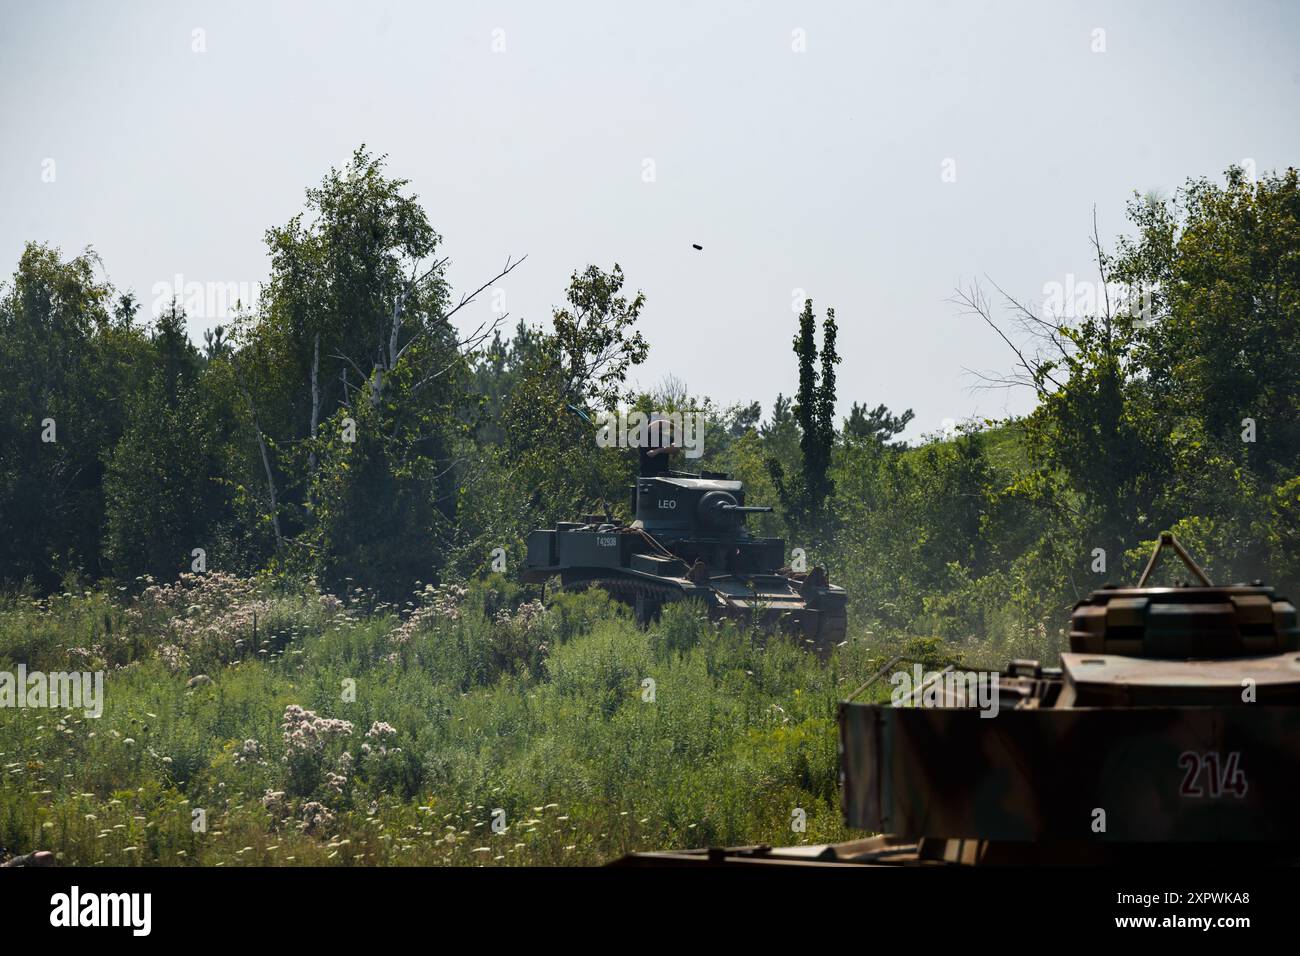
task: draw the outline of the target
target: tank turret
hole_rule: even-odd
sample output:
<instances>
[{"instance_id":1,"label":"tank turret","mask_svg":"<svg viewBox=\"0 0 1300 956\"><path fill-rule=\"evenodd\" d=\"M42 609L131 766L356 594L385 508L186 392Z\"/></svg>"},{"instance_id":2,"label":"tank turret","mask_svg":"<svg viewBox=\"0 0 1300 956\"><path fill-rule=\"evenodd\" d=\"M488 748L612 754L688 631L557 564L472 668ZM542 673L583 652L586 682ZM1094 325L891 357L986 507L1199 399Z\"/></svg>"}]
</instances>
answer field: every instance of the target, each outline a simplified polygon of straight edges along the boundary
<instances>
[{"instance_id":1,"label":"tank turret","mask_svg":"<svg viewBox=\"0 0 1300 956\"><path fill-rule=\"evenodd\" d=\"M840 710L842 801L847 823L915 844L915 858L970 863L1109 862L1179 856L1300 861L1300 821L1289 807L1300 765L1300 635L1294 605L1260 583L1215 587L1173 535L1165 532L1134 588L1104 587L1078 602L1071 615L1068 650L1057 667L1015 660L1001 673L975 676L992 685L987 700L954 699L952 687L964 687L966 675L934 674L932 690L899 706L844 703ZM1195 580L1177 588L1148 586L1152 570L1165 549L1175 551Z\"/></svg>"}]
</instances>

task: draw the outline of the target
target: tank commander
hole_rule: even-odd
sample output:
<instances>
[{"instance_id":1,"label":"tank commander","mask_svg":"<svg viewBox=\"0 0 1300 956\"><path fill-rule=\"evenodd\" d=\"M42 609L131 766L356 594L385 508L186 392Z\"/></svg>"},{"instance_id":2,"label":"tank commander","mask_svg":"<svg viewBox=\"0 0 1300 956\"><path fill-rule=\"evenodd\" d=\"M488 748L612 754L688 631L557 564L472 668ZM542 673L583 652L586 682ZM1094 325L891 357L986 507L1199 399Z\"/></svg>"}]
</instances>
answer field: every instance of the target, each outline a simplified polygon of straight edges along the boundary
<instances>
[{"instance_id":1,"label":"tank commander","mask_svg":"<svg viewBox=\"0 0 1300 956\"><path fill-rule=\"evenodd\" d=\"M638 473L640 477L654 477L668 475L671 470L670 455L684 448L674 434L673 422L656 412L643 432L643 440L638 446Z\"/></svg>"},{"instance_id":2,"label":"tank commander","mask_svg":"<svg viewBox=\"0 0 1300 956\"><path fill-rule=\"evenodd\" d=\"M697 558L689 570L687 576L687 580L697 585L709 583L711 573L708 567L702 559Z\"/></svg>"}]
</instances>

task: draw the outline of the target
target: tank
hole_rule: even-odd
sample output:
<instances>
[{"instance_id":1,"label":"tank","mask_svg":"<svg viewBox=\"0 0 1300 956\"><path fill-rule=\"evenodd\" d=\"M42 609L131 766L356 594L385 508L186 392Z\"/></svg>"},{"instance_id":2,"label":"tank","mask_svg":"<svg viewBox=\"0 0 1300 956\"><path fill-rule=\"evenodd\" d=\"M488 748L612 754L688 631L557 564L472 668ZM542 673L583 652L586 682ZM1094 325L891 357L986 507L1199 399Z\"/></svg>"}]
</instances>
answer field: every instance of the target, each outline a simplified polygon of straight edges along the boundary
<instances>
[{"instance_id":1,"label":"tank","mask_svg":"<svg viewBox=\"0 0 1300 956\"><path fill-rule=\"evenodd\" d=\"M890 704L859 704L853 700L905 660L896 657L839 706L840 800L846 824L878 835L849 843L785 848L751 847L643 854L624 863L964 865L1189 862L1300 862L1300 819L1291 803L1300 769L1300 634L1295 605L1260 583L1215 587L1172 534L1164 532L1136 587L1103 587L1075 605L1059 668L1019 659L997 674L975 675L983 684L951 668L898 681ZM1179 555L1194 579L1175 587L1148 587L1151 572L1165 548Z\"/></svg>"},{"instance_id":2,"label":"tank","mask_svg":"<svg viewBox=\"0 0 1300 956\"><path fill-rule=\"evenodd\" d=\"M799 572L786 564L783 539L752 535L745 524L748 514L771 511L771 507L746 505L743 484L725 473L668 471L664 474L639 477L630 494L635 521L622 525L608 515L588 515L580 522L558 522L555 528L533 531L528 535L524 581L541 582L558 575L565 589L600 587L633 609L639 623L649 624L668 602L699 600L713 619L729 618L792 634L804 646L824 656L846 637L846 591L831 583L823 567Z\"/></svg>"}]
</instances>

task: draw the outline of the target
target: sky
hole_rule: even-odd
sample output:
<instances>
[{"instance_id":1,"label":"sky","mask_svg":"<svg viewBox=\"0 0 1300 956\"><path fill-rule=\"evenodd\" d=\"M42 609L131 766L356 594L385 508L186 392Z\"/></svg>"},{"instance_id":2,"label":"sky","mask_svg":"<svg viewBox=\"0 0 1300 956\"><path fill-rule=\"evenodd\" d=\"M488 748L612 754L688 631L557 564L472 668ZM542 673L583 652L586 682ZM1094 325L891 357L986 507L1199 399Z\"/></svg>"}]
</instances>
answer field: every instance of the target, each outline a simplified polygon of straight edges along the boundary
<instances>
[{"instance_id":1,"label":"sky","mask_svg":"<svg viewBox=\"0 0 1300 956\"><path fill-rule=\"evenodd\" d=\"M528 261L457 318L471 328L503 307L513 322L548 323L574 269L617 264L648 299L640 324L652 350L632 381L650 389L670 375L722 405L792 394L798 381L791 342L803 297L837 311L840 413L856 401L916 411L907 438L938 432L954 422L1028 412L1031 393L982 388L976 372L1009 372L1013 356L991 331L949 301L958 285L991 281L1028 302L1041 302L1053 286L1096 280L1090 240L1094 206L1104 244L1127 231L1125 204L1136 193L1171 193L1190 177L1218 177L1234 162L1262 174L1300 161L1300 4L1262 0L1233 3L799 2L512 3L0 2L0 275L10 275L27 240L54 243L67 257L93 245L115 287L134 291L148 313L180 283L215 289L191 315L191 337L224 320L225 289L252 290L269 275L263 234L303 209L304 191L363 142L418 194L451 259L448 276L458 292L478 287L514 255Z\"/></svg>"}]
</instances>

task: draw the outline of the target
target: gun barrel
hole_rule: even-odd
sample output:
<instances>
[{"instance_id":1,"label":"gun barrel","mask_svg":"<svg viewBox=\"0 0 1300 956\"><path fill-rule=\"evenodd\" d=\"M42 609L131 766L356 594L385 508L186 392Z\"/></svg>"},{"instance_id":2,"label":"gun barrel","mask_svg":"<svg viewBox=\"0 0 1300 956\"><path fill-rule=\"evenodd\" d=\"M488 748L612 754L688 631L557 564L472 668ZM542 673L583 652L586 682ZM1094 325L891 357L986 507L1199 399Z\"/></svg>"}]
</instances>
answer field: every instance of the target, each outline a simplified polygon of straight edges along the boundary
<instances>
[{"instance_id":1,"label":"gun barrel","mask_svg":"<svg viewBox=\"0 0 1300 956\"><path fill-rule=\"evenodd\" d=\"M719 511L738 513L766 513L774 511L772 506L743 506L739 505L723 504L718 507Z\"/></svg>"}]
</instances>

